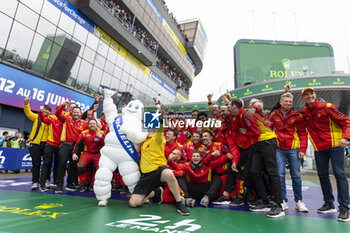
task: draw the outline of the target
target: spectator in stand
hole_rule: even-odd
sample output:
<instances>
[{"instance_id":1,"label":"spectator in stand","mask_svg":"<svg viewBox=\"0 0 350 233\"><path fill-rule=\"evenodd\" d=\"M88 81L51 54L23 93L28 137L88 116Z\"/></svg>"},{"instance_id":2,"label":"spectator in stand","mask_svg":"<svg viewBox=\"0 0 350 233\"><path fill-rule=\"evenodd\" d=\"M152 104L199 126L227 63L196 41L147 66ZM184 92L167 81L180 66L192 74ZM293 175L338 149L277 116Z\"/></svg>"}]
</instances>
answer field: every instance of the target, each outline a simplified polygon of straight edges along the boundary
<instances>
[{"instance_id":1,"label":"spectator in stand","mask_svg":"<svg viewBox=\"0 0 350 233\"><path fill-rule=\"evenodd\" d=\"M297 110L292 110L293 100L293 95L290 93L285 93L281 96L280 101L281 107L273 112L270 116L269 119L271 129L273 129L277 136L277 145L276 156L278 168L278 172L281 180L283 201L282 206L284 210L288 209L285 176L286 162L288 159L289 168L292 179L293 190L294 196L294 200L296 203L295 209L301 212L309 212L302 199L302 184L300 171L301 163L301 158L305 155L308 141L304 120L301 114Z\"/></svg>"},{"instance_id":2,"label":"spectator in stand","mask_svg":"<svg viewBox=\"0 0 350 233\"><path fill-rule=\"evenodd\" d=\"M304 88L301 93L303 101L305 102L305 107L300 111L305 120L307 130L315 151L315 158L317 171L319 178L324 199L324 205L316 211L319 213L334 213L337 211L334 207L334 197L332 193L332 188L329 176L329 161L331 160L333 171L336 181L338 192L339 211L338 220L341 221L349 221L349 204L350 200L349 195L349 187L347 179L345 175L344 160L345 149L349 143L348 139L350 138L350 119L338 110L335 105L326 102L320 103L317 99L315 89L308 87L310 88Z\"/></svg>"},{"instance_id":3,"label":"spectator in stand","mask_svg":"<svg viewBox=\"0 0 350 233\"><path fill-rule=\"evenodd\" d=\"M47 143L44 151L43 160L40 183L40 188L41 192L46 192L51 187L56 188L57 180L58 155L58 151L61 144L60 138L61 136L63 126L61 121L57 119L54 115L45 116L44 111L39 112L40 121L44 123L49 126L49 129ZM53 159L54 160L53 183L52 185L49 184L52 164Z\"/></svg>"},{"instance_id":4,"label":"spectator in stand","mask_svg":"<svg viewBox=\"0 0 350 233\"><path fill-rule=\"evenodd\" d=\"M220 178L218 177L211 179L212 168L213 169L219 164L226 160L226 155L218 160L207 165L202 161L202 153L196 150L192 152L192 158L190 163L180 165L172 161L174 159L173 154L170 158L169 166L173 168L178 171L182 171L186 172L187 179L183 177L178 177L179 184L185 195L185 204L190 207L194 207L195 200L200 200L200 205L204 207L208 207L210 202L214 196L218 194L222 182Z\"/></svg>"},{"instance_id":5,"label":"spectator in stand","mask_svg":"<svg viewBox=\"0 0 350 233\"><path fill-rule=\"evenodd\" d=\"M31 146L29 150L32 160L32 182L33 184L31 188L33 190L37 190L39 186L40 167L41 161L42 156L43 158L46 142L48 137L49 127L45 124L40 121L38 114L33 113L30 108L29 102L31 98L29 97L24 99L24 112L27 117L33 122L32 130L29 137L31 141ZM44 105L39 108L43 111L45 116L49 116L51 112L51 108L48 105Z\"/></svg>"},{"instance_id":6,"label":"spectator in stand","mask_svg":"<svg viewBox=\"0 0 350 233\"><path fill-rule=\"evenodd\" d=\"M72 160L75 161L79 160L78 166L79 186L79 191L84 192L88 187L87 181L89 177L84 174L87 167L90 163L94 164L96 171L99 167L100 151L101 148L104 144L104 132L99 130L98 128L96 119L88 119L88 130L82 131L78 138L73 150ZM94 171L91 176L94 177L95 173ZM94 186L94 178L91 185Z\"/></svg>"},{"instance_id":7,"label":"spectator in stand","mask_svg":"<svg viewBox=\"0 0 350 233\"><path fill-rule=\"evenodd\" d=\"M74 107L72 111L72 117L63 115L62 112L64 108L71 103L68 101L58 107L55 114L59 120L63 123L63 128L61 138L62 145L59 147L58 156L57 179L57 187L55 193L62 193L63 189L64 179L64 175L66 170L68 158L71 162L69 163L67 183L66 189L69 191L76 191L76 184L73 183L77 180L75 176L77 168L76 162L71 160L72 156L72 152L76 141L81 132L86 128L86 124L84 122L81 118L81 109L78 107Z\"/></svg>"}]
</instances>

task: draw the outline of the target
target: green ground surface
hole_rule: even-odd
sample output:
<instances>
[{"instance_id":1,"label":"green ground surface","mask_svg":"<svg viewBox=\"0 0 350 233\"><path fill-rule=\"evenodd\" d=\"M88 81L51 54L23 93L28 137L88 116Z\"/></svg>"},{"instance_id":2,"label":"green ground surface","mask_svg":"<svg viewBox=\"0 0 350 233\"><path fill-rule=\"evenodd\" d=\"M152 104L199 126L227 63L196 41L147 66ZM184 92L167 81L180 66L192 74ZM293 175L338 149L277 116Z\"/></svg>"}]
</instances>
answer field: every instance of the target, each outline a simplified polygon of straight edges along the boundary
<instances>
[{"instance_id":1,"label":"green ground surface","mask_svg":"<svg viewBox=\"0 0 350 233\"><path fill-rule=\"evenodd\" d=\"M38 232L59 233L65 232L69 233L140 232L144 231L155 232L254 232L286 232L343 233L350 232L350 225L346 223L340 223L335 220L318 218L294 216L287 216L276 219L267 218L266 214L208 208L192 208L190 216L185 217L177 214L173 205L148 205L134 209L129 207L127 201L110 200L109 205L103 208L96 206L97 202L94 198L72 196L0 190L0 232L23 233L34 233ZM195 225L175 227L180 223L186 223ZM153 215L151 216L139 216L141 215Z\"/></svg>"}]
</instances>

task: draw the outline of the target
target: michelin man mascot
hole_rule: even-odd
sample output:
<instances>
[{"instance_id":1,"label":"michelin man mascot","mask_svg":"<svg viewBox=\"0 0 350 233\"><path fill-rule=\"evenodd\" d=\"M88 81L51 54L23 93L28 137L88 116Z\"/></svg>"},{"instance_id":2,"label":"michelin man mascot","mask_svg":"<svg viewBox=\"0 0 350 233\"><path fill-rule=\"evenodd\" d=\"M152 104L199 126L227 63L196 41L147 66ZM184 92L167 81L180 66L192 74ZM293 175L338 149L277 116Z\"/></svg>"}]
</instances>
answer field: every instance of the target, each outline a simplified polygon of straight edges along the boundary
<instances>
[{"instance_id":1,"label":"michelin man mascot","mask_svg":"<svg viewBox=\"0 0 350 233\"><path fill-rule=\"evenodd\" d=\"M105 145L101 150L101 156L99 162L99 168L96 173L95 177L94 190L99 206L106 206L109 198L111 197L111 183L114 171L118 168L124 182L128 187L130 192L132 193L140 177L138 162L139 157L137 151L139 151L140 145L147 137L147 132L142 132L142 116L143 104L138 100L133 100L129 102L127 106L123 108L122 116L118 115L117 109L111 97L116 93L110 90L104 89L104 96L103 109L110 131L105 138Z\"/></svg>"}]
</instances>

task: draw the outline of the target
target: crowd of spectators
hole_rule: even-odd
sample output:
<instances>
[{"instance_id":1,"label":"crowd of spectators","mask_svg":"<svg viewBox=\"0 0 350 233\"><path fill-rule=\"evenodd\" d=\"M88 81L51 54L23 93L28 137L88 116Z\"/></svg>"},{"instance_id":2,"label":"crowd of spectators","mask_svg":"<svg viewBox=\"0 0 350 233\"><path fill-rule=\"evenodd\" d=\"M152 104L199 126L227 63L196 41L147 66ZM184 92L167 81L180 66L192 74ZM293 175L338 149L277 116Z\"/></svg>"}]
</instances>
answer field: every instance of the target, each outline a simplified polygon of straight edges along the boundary
<instances>
[{"instance_id":1,"label":"crowd of spectators","mask_svg":"<svg viewBox=\"0 0 350 233\"><path fill-rule=\"evenodd\" d=\"M163 73L164 73L173 81L177 84L177 89L181 89L188 93L189 89L187 85L182 79L175 71L175 68L171 68L168 63L163 61L158 57L157 56L156 65Z\"/></svg>"},{"instance_id":2,"label":"crowd of spectators","mask_svg":"<svg viewBox=\"0 0 350 233\"><path fill-rule=\"evenodd\" d=\"M167 6L165 1L163 0L160 1L162 2L164 7L167 11L169 15L173 21L174 23L177 27L178 31L182 34L186 41L188 41L187 35L185 34L183 29L181 27L176 18L172 12L169 12L169 10Z\"/></svg>"},{"instance_id":3,"label":"crowd of spectators","mask_svg":"<svg viewBox=\"0 0 350 233\"><path fill-rule=\"evenodd\" d=\"M103 7L104 6L113 16L115 18L136 38L150 51L154 54L156 54L158 45L156 41L152 40L152 39L147 33L145 30L135 25L135 21L134 16L125 9L124 9L119 5L114 2L116 1L110 0L99 0L99 1Z\"/></svg>"}]
</instances>

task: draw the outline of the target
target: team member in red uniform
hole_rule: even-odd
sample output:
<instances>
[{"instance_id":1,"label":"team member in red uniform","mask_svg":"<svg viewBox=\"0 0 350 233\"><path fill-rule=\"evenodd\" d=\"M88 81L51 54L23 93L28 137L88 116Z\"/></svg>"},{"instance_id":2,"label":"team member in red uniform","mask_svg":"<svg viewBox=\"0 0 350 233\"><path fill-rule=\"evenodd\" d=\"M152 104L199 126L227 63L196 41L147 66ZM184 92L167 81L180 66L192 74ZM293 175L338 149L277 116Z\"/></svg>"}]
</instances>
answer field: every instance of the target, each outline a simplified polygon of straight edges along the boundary
<instances>
[{"instance_id":1,"label":"team member in red uniform","mask_svg":"<svg viewBox=\"0 0 350 233\"><path fill-rule=\"evenodd\" d=\"M60 139L62 131L62 122L54 115L47 116L40 110L39 115L41 121L49 126L49 130L47 142L44 153L43 160L40 183L40 190L45 193L50 188L46 184L46 180L42 178L50 176L53 157L54 159L54 171L53 173L54 183L55 186L57 182L57 177L58 155L58 150L61 143Z\"/></svg>"},{"instance_id":2,"label":"team member in red uniform","mask_svg":"<svg viewBox=\"0 0 350 233\"><path fill-rule=\"evenodd\" d=\"M103 131L98 130L97 123L96 119L90 119L88 122L89 129L82 132L79 136L73 150L72 160L76 162L80 156L78 164L78 172L80 188L80 192L84 192L87 188L88 177L84 174L86 169L88 165L92 162L97 170L98 170L99 161L100 157L100 149L104 144ZM94 185L94 179L91 184ZM95 173L93 173L92 176L93 178Z\"/></svg>"},{"instance_id":3,"label":"team member in red uniform","mask_svg":"<svg viewBox=\"0 0 350 233\"><path fill-rule=\"evenodd\" d=\"M64 114L66 116L72 116L72 111L74 107L78 107L77 106L76 104L72 102L72 103L69 104L69 108L67 110L69 111L64 110L66 109L62 110L65 111Z\"/></svg>"},{"instance_id":4,"label":"team member in red uniform","mask_svg":"<svg viewBox=\"0 0 350 233\"><path fill-rule=\"evenodd\" d=\"M182 151L183 146L177 142L177 131L174 131L176 130L170 128L170 129L167 130L165 137L166 141L165 148L164 154L165 152L165 158L168 159L169 155L172 151L176 149Z\"/></svg>"},{"instance_id":5,"label":"team member in red uniform","mask_svg":"<svg viewBox=\"0 0 350 233\"><path fill-rule=\"evenodd\" d=\"M164 188L162 196L162 203L174 203L175 201L175 199L168 185L166 184L164 184ZM183 162L181 154L182 154L180 150L175 149L170 153L169 158L171 157L175 163L182 164L183 164ZM181 177L185 175L185 172L181 171L173 170L175 177ZM184 194L180 188L180 195L183 196L184 196Z\"/></svg>"},{"instance_id":6,"label":"team member in red uniform","mask_svg":"<svg viewBox=\"0 0 350 233\"><path fill-rule=\"evenodd\" d=\"M61 193L63 189L64 179L64 175L67 165L68 158L70 160L70 164L68 170L67 186L67 190L71 190L75 191L77 189L74 187L76 168L76 162L71 160L72 154L73 149L76 141L81 133L86 127L84 122L81 118L81 109L78 107L74 107L72 111L72 116L66 116L62 114L63 109L68 105L69 105L69 101L67 101L58 107L55 114L59 120L63 123L63 128L61 136L61 141L62 143L59 149L58 156L57 181L56 193Z\"/></svg>"},{"instance_id":7,"label":"team member in red uniform","mask_svg":"<svg viewBox=\"0 0 350 233\"><path fill-rule=\"evenodd\" d=\"M238 146L242 146L239 143L240 139L237 133L233 129L229 118L229 114L227 106L220 106L220 114L223 119L222 124L222 132L229 146L229 152L228 157L230 160L228 165L227 172L223 194L212 203L221 205L228 204L234 206L238 206L244 204L243 196L244 192L243 169L246 165L247 159L247 153L242 153L243 156L240 156L240 151ZM232 171L232 163L238 164L237 166L238 170ZM235 198L231 201L231 197L235 197Z\"/></svg>"},{"instance_id":8,"label":"team member in red uniform","mask_svg":"<svg viewBox=\"0 0 350 233\"><path fill-rule=\"evenodd\" d=\"M200 201L200 205L204 207L208 207L210 201L219 191L222 180L218 177L212 179L212 170L220 163L226 159L226 157L223 157L219 160L217 160L207 166L202 161L202 155L200 151L195 150L192 154L192 162L180 165L173 162L174 161L169 162L169 166L179 171L186 171L186 178L182 177L178 177L179 184L185 195L185 204L193 208L194 204L193 198ZM170 158L173 159L173 157Z\"/></svg>"},{"instance_id":9,"label":"team member in red uniform","mask_svg":"<svg viewBox=\"0 0 350 233\"><path fill-rule=\"evenodd\" d=\"M306 123L307 130L311 141L315 150L315 158L317 170L324 198L324 205L316 211L320 213L331 213L336 212L334 205L334 197L332 193L332 188L329 176L329 160L331 160L334 175L336 179L338 194L339 210L338 221L349 221L349 204L350 200L349 195L349 186L345 175L344 162L344 149L348 146L350 135L350 119L339 111L336 106L330 103L320 103L316 98L316 94L314 88L306 88L302 90L302 100L306 103L304 108L301 111Z\"/></svg>"},{"instance_id":10,"label":"team member in red uniform","mask_svg":"<svg viewBox=\"0 0 350 233\"><path fill-rule=\"evenodd\" d=\"M276 156L279 174L281 181L282 188L283 204L282 206L285 210L288 209L287 200L288 202L286 189L285 178L286 161L288 160L289 168L292 179L294 198L296 204L295 208L299 211L304 212L309 212L302 199L302 184L300 171L301 161L306 152L308 142L304 119L298 111L292 109L293 101L293 95L290 93L285 93L281 96L280 101L281 107L270 114L269 120L271 129L273 129L277 136L277 145Z\"/></svg>"},{"instance_id":11,"label":"team member in red uniform","mask_svg":"<svg viewBox=\"0 0 350 233\"><path fill-rule=\"evenodd\" d=\"M199 112L198 110L193 110L191 113L191 119L195 121L196 122L198 120L198 116ZM193 135L193 132L197 131L197 126L196 128L195 124L193 126L189 126L189 130L192 135Z\"/></svg>"},{"instance_id":12,"label":"team member in red uniform","mask_svg":"<svg viewBox=\"0 0 350 233\"><path fill-rule=\"evenodd\" d=\"M101 121L101 126L102 126L101 130L105 132L106 135L109 131L109 127L108 124L105 119L105 115L103 111L101 114L100 123Z\"/></svg>"},{"instance_id":13,"label":"team member in red uniform","mask_svg":"<svg viewBox=\"0 0 350 233\"><path fill-rule=\"evenodd\" d=\"M209 94L207 95L208 105L209 110L210 114L214 117L213 118L220 120L222 120L221 116L220 115L220 106L217 104L213 104L212 102L212 98L213 94Z\"/></svg>"},{"instance_id":14,"label":"team member in red uniform","mask_svg":"<svg viewBox=\"0 0 350 233\"><path fill-rule=\"evenodd\" d=\"M200 132L194 131L191 139L187 143L184 147L182 152L182 156L183 158L186 162L190 162L192 158L192 153L194 150L198 150L202 152L204 151L204 146L201 142L201 136Z\"/></svg>"},{"instance_id":15,"label":"team member in red uniform","mask_svg":"<svg viewBox=\"0 0 350 233\"><path fill-rule=\"evenodd\" d=\"M253 146L253 152L250 169L257 193L262 199L262 203L251 208L252 211L265 211L270 209L267 214L268 217L280 217L285 215L281 205L283 201L282 195L280 178L279 178L276 160L276 148L277 144L276 140L276 136L271 130L264 120L259 114L255 113L251 119L244 116L247 110L243 109L242 101L239 99L232 99L229 104L228 108L232 116L236 116L239 120L238 127L234 130L244 129L242 134L247 134L247 136L256 142ZM274 203L272 207L268 199L264 183L261 175L262 171L265 171L269 178L274 191ZM236 166L233 162L233 170L237 170Z\"/></svg>"},{"instance_id":16,"label":"team member in red uniform","mask_svg":"<svg viewBox=\"0 0 350 233\"><path fill-rule=\"evenodd\" d=\"M210 163L213 158L214 160L216 156L228 153L229 152L227 147L223 145L219 142L215 142L211 139L213 139L213 135L211 131L209 130L204 130L202 137L204 147L204 151L203 152L204 159L208 158L207 162ZM209 155L212 155L212 157L209 157Z\"/></svg>"},{"instance_id":17,"label":"team member in red uniform","mask_svg":"<svg viewBox=\"0 0 350 233\"><path fill-rule=\"evenodd\" d=\"M101 95L97 94L95 96L95 99L93 103L88 110L87 110L83 113L81 115L81 119L85 120L88 116L87 117L88 113L89 110L93 110L96 105L97 105L98 108L99 98L100 100L100 96ZM69 104L68 112L67 110L64 114L66 116L71 116L72 118L72 112L73 108L78 107L80 107L77 104L72 102L72 103Z\"/></svg>"},{"instance_id":18,"label":"team member in red uniform","mask_svg":"<svg viewBox=\"0 0 350 233\"><path fill-rule=\"evenodd\" d=\"M207 97L209 110L211 114L216 121L220 121L222 122L224 121L220 113L220 111L221 107L217 104L213 104L212 102L212 98L213 94L208 94ZM221 124L221 127L216 127L210 128L213 134L213 141L216 142L220 142L225 145L228 146L226 138L224 135L224 132L221 132L225 130L224 128L223 130L224 124Z\"/></svg>"},{"instance_id":19,"label":"team member in red uniform","mask_svg":"<svg viewBox=\"0 0 350 233\"><path fill-rule=\"evenodd\" d=\"M189 139L188 137L189 133L189 129L186 125L186 120L185 115L181 112L179 112L178 115L178 121L176 129L178 133L177 138L178 143L179 143L184 146L185 145L186 145ZM182 124L184 125L181 125Z\"/></svg>"},{"instance_id":20,"label":"team member in red uniform","mask_svg":"<svg viewBox=\"0 0 350 233\"><path fill-rule=\"evenodd\" d=\"M202 133L203 142L205 149L203 153L204 154L204 158L203 162L207 165L210 163L214 162L216 163L216 160L219 160L222 162L217 164L216 165L214 171L214 177L218 177L222 180L219 194L221 195L224 191L225 184L227 171L228 167L228 160L225 155L230 152L229 151L228 147L219 142L213 142L213 137L212 132L208 130L204 130L203 135ZM222 157L226 157L226 160L220 160ZM231 155L229 155L230 159L232 159Z\"/></svg>"}]
</instances>

